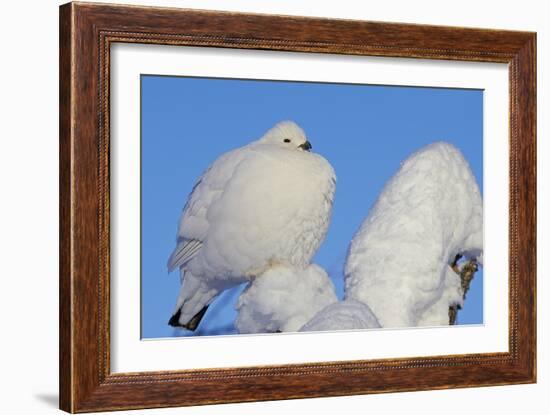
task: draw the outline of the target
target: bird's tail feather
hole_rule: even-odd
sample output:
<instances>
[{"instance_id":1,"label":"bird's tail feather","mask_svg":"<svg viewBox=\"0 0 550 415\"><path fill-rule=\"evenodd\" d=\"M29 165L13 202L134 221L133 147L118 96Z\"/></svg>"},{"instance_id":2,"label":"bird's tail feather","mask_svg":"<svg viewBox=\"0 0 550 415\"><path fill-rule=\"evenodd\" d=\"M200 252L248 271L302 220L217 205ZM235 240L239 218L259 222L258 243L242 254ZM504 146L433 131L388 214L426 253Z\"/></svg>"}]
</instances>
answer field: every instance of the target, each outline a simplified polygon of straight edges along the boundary
<instances>
[{"instance_id":1,"label":"bird's tail feather","mask_svg":"<svg viewBox=\"0 0 550 415\"><path fill-rule=\"evenodd\" d=\"M168 324L174 327L183 327L189 330L194 331L198 326L207 310L209 305L219 293L218 290L210 287L192 274L181 270L182 274L185 273L184 280L178 298L174 312L169 321Z\"/></svg>"},{"instance_id":2,"label":"bird's tail feather","mask_svg":"<svg viewBox=\"0 0 550 415\"><path fill-rule=\"evenodd\" d=\"M181 309L178 309L176 313L172 315L168 323L170 326L177 327L182 327L188 329L186 330L195 331L205 314L209 306L210 305L206 305L185 324L180 323L181 313Z\"/></svg>"}]
</instances>

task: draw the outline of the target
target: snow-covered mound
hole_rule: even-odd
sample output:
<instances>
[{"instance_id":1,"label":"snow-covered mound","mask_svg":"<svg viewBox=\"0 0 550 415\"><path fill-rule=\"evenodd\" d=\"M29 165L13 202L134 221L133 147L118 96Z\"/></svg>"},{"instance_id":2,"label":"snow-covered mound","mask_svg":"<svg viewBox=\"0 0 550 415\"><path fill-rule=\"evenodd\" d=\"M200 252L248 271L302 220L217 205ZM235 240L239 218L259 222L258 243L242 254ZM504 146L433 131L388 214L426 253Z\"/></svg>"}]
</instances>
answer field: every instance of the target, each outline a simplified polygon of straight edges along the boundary
<instances>
[{"instance_id":1,"label":"snow-covered mound","mask_svg":"<svg viewBox=\"0 0 550 415\"><path fill-rule=\"evenodd\" d=\"M396 327L438 324L448 324L448 306L462 302L460 278L449 266L457 254L482 261L483 240L482 217L482 201L479 188L468 164L458 149L449 144L440 142L429 145L410 156L387 184L351 242L345 268L345 298L360 300L370 307L383 327Z\"/></svg>"},{"instance_id":2,"label":"snow-covered mound","mask_svg":"<svg viewBox=\"0 0 550 415\"><path fill-rule=\"evenodd\" d=\"M328 305L337 301L333 284L325 271L316 264L312 264L304 269L290 266L277 265L271 268L253 280L241 295L237 304L238 315L235 325L239 333L285 332L297 331L319 311Z\"/></svg>"},{"instance_id":3,"label":"snow-covered mound","mask_svg":"<svg viewBox=\"0 0 550 415\"><path fill-rule=\"evenodd\" d=\"M299 330L303 332L312 331L356 330L375 328L379 328L380 324L375 316L368 306L358 301L351 299L331 304L321 310L308 322Z\"/></svg>"}]
</instances>

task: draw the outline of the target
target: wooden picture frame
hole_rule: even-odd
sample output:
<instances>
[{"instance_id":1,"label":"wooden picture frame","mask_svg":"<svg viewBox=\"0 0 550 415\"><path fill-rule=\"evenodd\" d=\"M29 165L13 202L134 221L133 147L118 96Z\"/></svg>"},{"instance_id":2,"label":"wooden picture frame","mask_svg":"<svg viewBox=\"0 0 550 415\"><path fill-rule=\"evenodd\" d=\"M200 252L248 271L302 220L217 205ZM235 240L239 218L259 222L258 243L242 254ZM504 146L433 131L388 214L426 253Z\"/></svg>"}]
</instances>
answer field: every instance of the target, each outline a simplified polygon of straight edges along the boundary
<instances>
[{"instance_id":1,"label":"wooden picture frame","mask_svg":"<svg viewBox=\"0 0 550 415\"><path fill-rule=\"evenodd\" d=\"M295 17L98 4L70 3L60 7L60 408L69 412L83 412L328 396L526 383L536 381L536 33ZM510 174L509 203L509 352L411 358L295 364L276 366L135 373L110 373L110 291L109 92L110 46L117 42L270 50L505 63L509 64L509 151Z\"/></svg>"}]
</instances>

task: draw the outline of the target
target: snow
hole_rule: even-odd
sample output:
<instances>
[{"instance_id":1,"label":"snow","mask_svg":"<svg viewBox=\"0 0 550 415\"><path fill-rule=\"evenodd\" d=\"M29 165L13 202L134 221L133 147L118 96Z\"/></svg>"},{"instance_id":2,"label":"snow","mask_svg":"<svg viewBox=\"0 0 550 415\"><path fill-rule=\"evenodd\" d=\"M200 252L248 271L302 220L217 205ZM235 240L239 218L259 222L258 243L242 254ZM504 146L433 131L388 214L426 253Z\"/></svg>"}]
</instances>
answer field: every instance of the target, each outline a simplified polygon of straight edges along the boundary
<instances>
[{"instance_id":1,"label":"snow","mask_svg":"<svg viewBox=\"0 0 550 415\"><path fill-rule=\"evenodd\" d=\"M338 300L332 282L325 271L319 266L313 263L305 268L283 265L274 266L259 276L252 280L239 299L237 305L238 315L235 324L239 333L292 332L297 331L319 311Z\"/></svg>"},{"instance_id":2,"label":"snow","mask_svg":"<svg viewBox=\"0 0 550 415\"><path fill-rule=\"evenodd\" d=\"M368 306L361 302L351 299L340 302L332 303L321 310L299 330L303 332L312 331L356 330L380 328L380 324L376 317Z\"/></svg>"},{"instance_id":3,"label":"snow","mask_svg":"<svg viewBox=\"0 0 550 415\"><path fill-rule=\"evenodd\" d=\"M362 301L370 307L383 327L409 327L421 325L448 325L448 306L462 302L460 278L449 266L458 253L482 262L483 238L482 201L479 189L467 162L458 149L448 143L438 142L423 148L409 157L387 184L350 244L345 269L345 298Z\"/></svg>"},{"instance_id":4,"label":"snow","mask_svg":"<svg viewBox=\"0 0 550 415\"><path fill-rule=\"evenodd\" d=\"M181 314L178 321L183 325L221 292L263 273L275 264L286 264L303 268L307 266L325 237L330 220L336 181L334 171L328 162L320 155L307 151L310 145L302 129L294 123L288 121L277 124L261 138L245 146L224 154L217 159L198 180L183 210L178 227L177 245L168 262L169 271L180 267L183 284L176 305L175 313L179 310Z\"/></svg>"},{"instance_id":5,"label":"snow","mask_svg":"<svg viewBox=\"0 0 550 415\"><path fill-rule=\"evenodd\" d=\"M428 307L417 322L417 326L440 326L449 325L449 306L454 305L458 305L463 306L463 290L462 290L460 278L456 272L449 267L444 267L444 273L443 286L437 299L432 305Z\"/></svg>"}]
</instances>

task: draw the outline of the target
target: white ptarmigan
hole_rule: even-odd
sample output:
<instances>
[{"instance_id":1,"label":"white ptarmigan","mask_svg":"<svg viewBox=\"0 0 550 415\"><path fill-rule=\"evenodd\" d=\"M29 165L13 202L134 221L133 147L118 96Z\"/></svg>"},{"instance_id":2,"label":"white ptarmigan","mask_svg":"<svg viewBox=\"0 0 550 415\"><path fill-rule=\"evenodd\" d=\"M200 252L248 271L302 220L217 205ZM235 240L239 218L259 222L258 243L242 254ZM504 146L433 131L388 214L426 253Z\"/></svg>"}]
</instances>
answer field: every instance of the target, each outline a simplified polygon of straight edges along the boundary
<instances>
[{"instance_id":1,"label":"white ptarmigan","mask_svg":"<svg viewBox=\"0 0 550 415\"><path fill-rule=\"evenodd\" d=\"M457 254L476 260L479 265L483 264L483 208L481 195L475 178L467 162L459 150L451 144L438 142L421 149L404 161L398 171L387 183L350 245L345 268L345 297L363 302L373 311L382 327L405 327L449 324L449 306L462 304L463 296L460 278L450 267Z\"/></svg>"},{"instance_id":2,"label":"white ptarmigan","mask_svg":"<svg viewBox=\"0 0 550 415\"><path fill-rule=\"evenodd\" d=\"M336 182L334 170L323 157L310 151L311 145L302 129L292 121L285 121L277 124L256 141L222 155L204 172L195 185L182 212L177 233L177 245L168 261L168 270L180 269L182 284L170 325L195 330L211 302L224 290L260 275L270 267L280 264L303 268L307 267L325 237L329 225Z\"/></svg>"}]
</instances>

